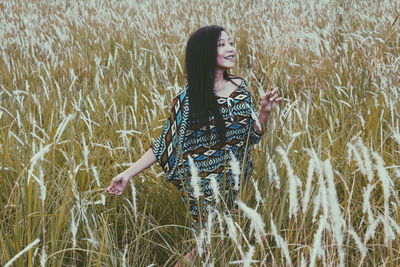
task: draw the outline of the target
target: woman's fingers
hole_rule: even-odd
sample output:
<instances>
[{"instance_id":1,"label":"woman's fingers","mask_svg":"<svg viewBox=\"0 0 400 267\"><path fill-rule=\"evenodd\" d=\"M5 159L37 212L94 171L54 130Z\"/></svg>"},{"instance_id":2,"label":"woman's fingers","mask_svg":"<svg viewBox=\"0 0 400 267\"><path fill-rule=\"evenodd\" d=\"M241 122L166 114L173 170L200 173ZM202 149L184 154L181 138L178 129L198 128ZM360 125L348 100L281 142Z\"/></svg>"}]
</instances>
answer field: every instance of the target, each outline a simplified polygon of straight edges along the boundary
<instances>
[{"instance_id":1,"label":"woman's fingers","mask_svg":"<svg viewBox=\"0 0 400 267\"><path fill-rule=\"evenodd\" d=\"M268 100L272 101L277 100L279 95L277 94L274 95Z\"/></svg>"},{"instance_id":2,"label":"woman's fingers","mask_svg":"<svg viewBox=\"0 0 400 267\"><path fill-rule=\"evenodd\" d=\"M121 193L121 191L119 187L120 187L120 183L121 183L120 179L118 179L114 178L109 186L107 187L106 192L110 194L117 195Z\"/></svg>"},{"instance_id":3,"label":"woman's fingers","mask_svg":"<svg viewBox=\"0 0 400 267\"><path fill-rule=\"evenodd\" d=\"M112 188L112 191L110 191L114 194L118 194L121 190L118 185L114 184Z\"/></svg>"},{"instance_id":4,"label":"woman's fingers","mask_svg":"<svg viewBox=\"0 0 400 267\"><path fill-rule=\"evenodd\" d=\"M271 95L276 93L277 91L278 93L278 88L276 87L272 88L267 88L266 96L267 95Z\"/></svg>"},{"instance_id":5,"label":"woman's fingers","mask_svg":"<svg viewBox=\"0 0 400 267\"><path fill-rule=\"evenodd\" d=\"M279 96L278 88L276 87L274 88L268 88L266 93L262 98L263 100L272 101L273 101L273 99Z\"/></svg>"},{"instance_id":6,"label":"woman's fingers","mask_svg":"<svg viewBox=\"0 0 400 267\"><path fill-rule=\"evenodd\" d=\"M121 195L122 193L123 192L117 189L112 189L108 191L109 194L116 195Z\"/></svg>"},{"instance_id":7,"label":"woman's fingers","mask_svg":"<svg viewBox=\"0 0 400 267\"><path fill-rule=\"evenodd\" d=\"M107 187L106 192L110 194L117 195L122 195L123 192L126 185L128 181L123 178L123 176L117 176L112 179L111 184Z\"/></svg>"},{"instance_id":8,"label":"woman's fingers","mask_svg":"<svg viewBox=\"0 0 400 267\"><path fill-rule=\"evenodd\" d=\"M265 95L261 101L262 103L262 101L266 101L273 102L273 101L278 99L279 97L279 96L277 93L271 96Z\"/></svg>"}]
</instances>

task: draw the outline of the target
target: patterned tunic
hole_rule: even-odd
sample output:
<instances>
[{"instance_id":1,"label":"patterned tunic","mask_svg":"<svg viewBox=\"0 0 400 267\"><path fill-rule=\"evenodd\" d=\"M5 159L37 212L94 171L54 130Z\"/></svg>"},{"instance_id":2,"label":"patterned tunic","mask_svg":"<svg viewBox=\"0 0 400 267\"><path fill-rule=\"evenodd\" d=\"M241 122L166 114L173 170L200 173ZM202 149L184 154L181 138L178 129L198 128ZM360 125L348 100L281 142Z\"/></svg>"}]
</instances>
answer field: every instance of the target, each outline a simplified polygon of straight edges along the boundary
<instances>
[{"instance_id":1,"label":"patterned tunic","mask_svg":"<svg viewBox=\"0 0 400 267\"><path fill-rule=\"evenodd\" d=\"M253 162L251 158L251 148L261 140L261 136L254 130L255 118L259 116L254 107L247 81L243 80L240 86L228 97L217 96L217 100L220 105L219 109L224 120L226 129L226 138L224 142L219 141L219 137L217 133L215 118L210 114L208 124L195 123L191 125L188 121L188 105L187 84L175 98L168 118L164 126L162 133L150 146L167 176L167 180L174 184L180 192L182 200L188 204L193 220L192 229L197 231L199 227L204 227L208 213L215 208L221 208L216 206L217 202L213 195L210 179L216 179L220 192L220 200L218 204L225 203L228 208L236 207L234 201L237 196L237 191L233 189L235 181L231 166L232 155L237 159L241 172L240 179L248 179L251 175L253 168ZM192 175L189 160L189 155L197 169L200 182L202 196L197 200L194 196L194 192L191 182Z\"/></svg>"}]
</instances>

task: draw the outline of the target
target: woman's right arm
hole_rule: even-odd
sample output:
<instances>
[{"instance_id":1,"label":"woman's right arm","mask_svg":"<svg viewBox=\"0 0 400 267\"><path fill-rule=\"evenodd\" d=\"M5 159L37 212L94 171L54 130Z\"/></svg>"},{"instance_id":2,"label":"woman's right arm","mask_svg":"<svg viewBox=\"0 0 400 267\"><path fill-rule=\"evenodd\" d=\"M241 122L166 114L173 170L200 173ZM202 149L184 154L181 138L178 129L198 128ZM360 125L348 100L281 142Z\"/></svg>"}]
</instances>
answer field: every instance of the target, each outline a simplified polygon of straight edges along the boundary
<instances>
[{"instance_id":1,"label":"woman's right arm","mask_svg":"<svg viewBox=\"0 0 400 267\"><path fill-rule=\"evenodd\" d=\"M149 167L156 162L156 158L151 148L149 148L142 156L140 159L133 164L126 170L123 173L127 176L131 178L143 171Z\"/></svg>"},{"instance_id":2,"label":"woman's right arm","mask_svg":"<svg viewBox=\"0 0 400 267\"><path fill-rule=\"evenodd\" d=\"M117 195L121 195L127 184L131 178L140 173L149 167L156 162L156 158L152 149L153 148L149 148L143 155L139 160L134 163L127 169L113 178L110 184L105 191L111 194Z\"/></svg>"},{"instance_id":3,"label":"woman's right arm","mask_svg":"<svg viewBox=\"0 0 400 267\"><path fill-rule=\"evenodd\" d=\"M166 174L169 170L169 164L174 161L170 161L168 150L169 146L169 142L171 142L174 135L174 131L172 125L176 125L175 118L175 114L182 104L180 103L182 96L180 95L186 91L182 90L177 96L175 96L169 108L170 112L168 117L164 124L162 132L160 136L153 141L149 149L144 153L142 157L126 170L113 178L111 184L107 187L106 192L117 195L121 195L125 187L131 178L143 171L149 167L157 161L158 161ZM179 132L177 129L175 133Z\"/></svg>"}]
</instances>

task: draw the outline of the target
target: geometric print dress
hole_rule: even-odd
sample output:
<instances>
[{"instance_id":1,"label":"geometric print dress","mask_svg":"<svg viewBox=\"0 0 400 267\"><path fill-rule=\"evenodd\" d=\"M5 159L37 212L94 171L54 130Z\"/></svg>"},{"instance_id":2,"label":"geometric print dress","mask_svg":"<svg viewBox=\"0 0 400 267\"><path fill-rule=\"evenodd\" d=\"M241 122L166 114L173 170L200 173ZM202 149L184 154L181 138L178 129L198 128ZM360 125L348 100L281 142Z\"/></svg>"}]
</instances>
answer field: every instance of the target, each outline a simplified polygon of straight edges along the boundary
<instances>
[{"instance_id":1,"label":"geometric print dress","mask_svg":"<svg viewBox=\"0 0 400 267\"><path fill-rule=\"evenodd\" d=\"M224 120L226 129L226 138L222 143L218 137L215 118L210 114L208 124L196 123L189 123L187 85L185 85L179 94L174 98L169 116L164 125L162 134L152 142L151 147L158 161L167 175L166 177L180 192L182 201L187 202L192 218L192 229L197 232L206 225L208 214L216 208L220 209L223 202L230 210L237 209L234 201L238 198L235 183L240 186L241 180L250 178L253 170L253 161L251 157L252 147L261 141L261 135L254 130L255 120L259 115L255 109L249 89L247 81L243 80L240 86L227 97L216 96L220 112ZM194 196L194 190L191 184L192 175L190 162L195 165L202 195L198 200ZM214 197L211 180L217 181L219 191L219 201ZM235 177L235 173L231 167L231 160L236 160L239 164L240 175Z\"/></svg>"}]
</instances>

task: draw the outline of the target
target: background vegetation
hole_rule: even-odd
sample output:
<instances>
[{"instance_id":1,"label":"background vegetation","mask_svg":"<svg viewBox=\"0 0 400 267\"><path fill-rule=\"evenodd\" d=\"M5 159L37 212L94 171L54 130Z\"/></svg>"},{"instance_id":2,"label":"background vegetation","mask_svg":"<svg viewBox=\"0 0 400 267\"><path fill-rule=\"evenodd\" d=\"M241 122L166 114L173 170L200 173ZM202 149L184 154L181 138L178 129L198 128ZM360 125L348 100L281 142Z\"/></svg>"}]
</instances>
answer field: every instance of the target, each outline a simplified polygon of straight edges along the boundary
<instances>
[{"instance_id":1,"label":"background vegetation","mask_svg":"<svg viewBox=\"0 0 400 267\"><path fill-rule=\"evenodd\" d=\"M193 245L210 250L208 257L196 258L196 265L295 266L331 265L362 266L400 266L400 207L399 194L400 184L399 73L400 51L398 1L306 1L202 1L165 0L141 1L70 1L16 0L0 2L0 176L2 189L0 193L0 265L31 266L126 266L171 265L188 252ZM238 215L222 217L214 221L215 230L193 237L189 229L188 215L176 189L165 181L161 168L156 164L138 176L121 198L107 195L102 192L114 176L138 160L161 131L172 98L185 83L183 71L184 49L190 33L207 24L223 25L234 39L238 52L237 67L231 72L248 79L256 102L268 87L277 86L285 99L271 117L266 134L254 150L255 166L253 180L242 184L240 198L243 204Z\"/></svg>"}]
</instances>

